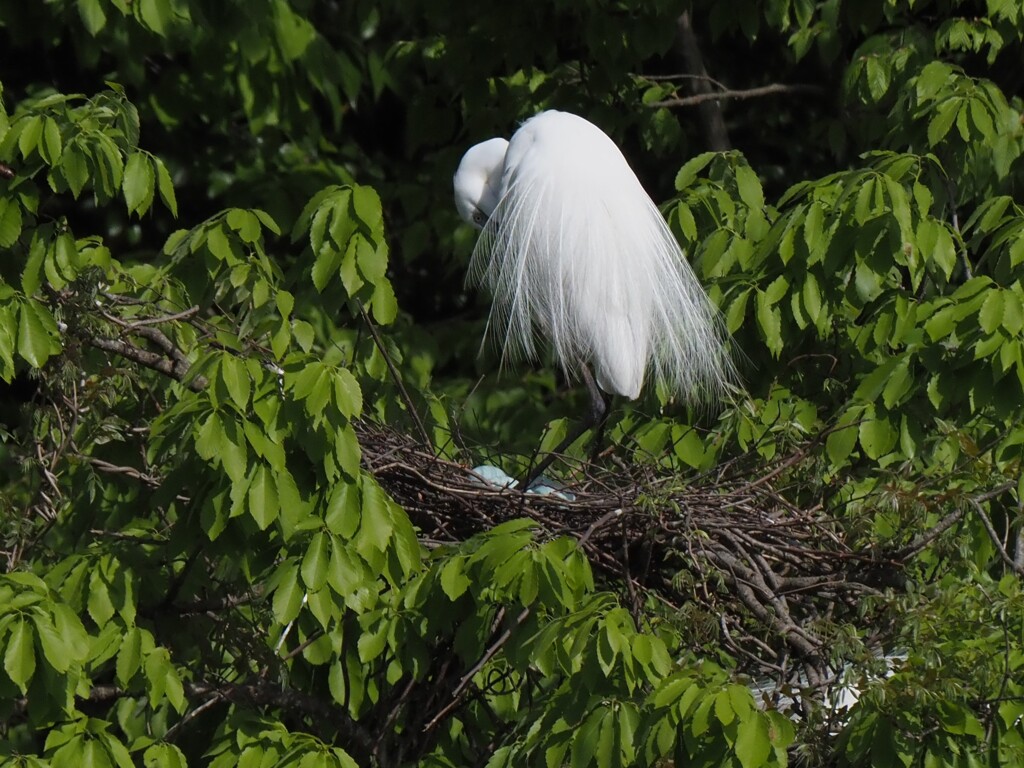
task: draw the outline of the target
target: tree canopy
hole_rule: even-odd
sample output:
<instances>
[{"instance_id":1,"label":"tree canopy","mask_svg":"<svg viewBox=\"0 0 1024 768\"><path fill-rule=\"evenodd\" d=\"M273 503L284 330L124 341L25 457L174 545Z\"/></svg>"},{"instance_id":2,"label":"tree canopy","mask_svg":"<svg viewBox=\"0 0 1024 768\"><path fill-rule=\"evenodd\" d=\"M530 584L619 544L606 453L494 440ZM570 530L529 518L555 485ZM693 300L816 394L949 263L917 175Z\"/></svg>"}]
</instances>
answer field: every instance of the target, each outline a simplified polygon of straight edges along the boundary
<instances>
[{"instance_id":1,"label":"tree canopy","mask_svg":"<svg viewBox=\"0 0 1024 768\"><path fill-rule=\"evenodd\" d=\"M1024 764L1024 101L1024 10L1018 0L738 0L606 0L500 3L339 0L0 0L0 604L0 766L595 766L1011 766ZM464 149L548 108L568 109L598 124L619 144L664 214L728 326L743 385L723 403L691 407L652 386L636 403L617 402L605 433L579 439L550 471L567 489L544 496L486 484L471 468L488 463L520 477L541 450L557 445L587 397L545 360L501 371L497 351L480 347L489 301L463 285L475 234L456 217L450 179Z\"/></svg>"}]
</instances>

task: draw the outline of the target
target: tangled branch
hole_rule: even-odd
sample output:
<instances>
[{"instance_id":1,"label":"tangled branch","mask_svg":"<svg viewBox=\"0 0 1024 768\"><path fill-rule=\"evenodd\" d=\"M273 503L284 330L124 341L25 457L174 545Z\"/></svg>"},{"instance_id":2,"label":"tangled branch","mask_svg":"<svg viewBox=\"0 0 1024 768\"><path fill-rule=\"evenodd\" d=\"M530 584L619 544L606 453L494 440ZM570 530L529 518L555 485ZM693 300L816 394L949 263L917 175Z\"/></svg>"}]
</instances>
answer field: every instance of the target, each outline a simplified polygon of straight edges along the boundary
<instances>
[{"instance_id":1,"label":"tangled branch","mask_svg":"<svg viewBox=\"0 0 1024 768\"><path fill-rule=\"evenodd\" d=\"M779 490L791 469L811 460L812 445L753 473L750 461L736 460L688 484L648 466L620 466L613 472L581 467L571 488L574 499L523 494L513 489L488 486L463 466L441 459L413 439L380 426L363 423L358 426L366 467L410 515L426 540L436 545L458 542L512 518L531 517L546 535L575 537L599 574L623 587L637 610L643 598L653 598L674 611L698 609L710 621L719 641L753 676L791 683L796 680L818 697L836 677L830 628L844 617L854 615L863 597L878 594L884 585L900 583L905 562L898 552L860 551L820 498L810 505L796 503L797 490Z\"/></svg>"}]
</instances>

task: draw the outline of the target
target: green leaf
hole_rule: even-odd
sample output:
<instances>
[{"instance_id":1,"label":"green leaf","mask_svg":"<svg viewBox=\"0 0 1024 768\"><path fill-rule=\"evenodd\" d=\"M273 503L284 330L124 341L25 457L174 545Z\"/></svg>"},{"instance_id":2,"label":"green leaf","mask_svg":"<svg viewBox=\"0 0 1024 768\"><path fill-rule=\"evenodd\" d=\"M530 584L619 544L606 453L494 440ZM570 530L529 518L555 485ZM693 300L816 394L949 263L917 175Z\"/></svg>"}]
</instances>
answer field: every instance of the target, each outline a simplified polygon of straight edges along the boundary
<instances>
[{"instance_id":1,"label":"green leaf","mask_svg":"<svg viewBox=\"0 0 1024 768\"><path fill-rule=\"evenodd\" d=\"M351 198L354 212L356 217L367 229L371 233L379 231L382 226L383 216L380 198L377 193L371 186L355 185L352 189L352 194Z\"/></svg>"},{"instance_id":2,"label":"green leaf","mask_svg":"<svg viewBox=\"0 0 1024 768\"><path fill-rule=\"evenodd\" d=\"M233 208L229 210L225 219L229 227L238 233L242 240L248 243L254 243L258 241L262 234L262 229L259 218L254 214L248 210L237 208Z\"/></svg>"},{"instance_id":3,"label":"green leaf","mask_svg":"<svg viewBox=\"0 0 1024 768\"><path fill-rule=\"evenodd\" d=\"M325 523L331 532L340 536L344 539L351 539L359 528L361 503L360 493L358 485L354 483L341 482L335 485L331 494L324 517Z\"/></svg>"},{"instance_id":4,"label":"green leaf","mask_svg":"<svg viewBox=\"0 0 1024 768\"><path fill-rule=\"evenodd\" d=\"M251 389L251 382L249 373L244 361L229 353L224 353L221 357L218 369L219 375L225 386L231 399L240 411L244 412L248 405Z\"/></svg>"},{"instance_id":5,"label":"green leaf","mask_svg":"<svg viewBox=\"0 0 1024 768\"><path fill-rule=\"evenodd\" d=\"M859 438L866 455L873 460L877 460L889 452L896 444L899 435L888 419L881 418L869 419L862 421L859 428Z\"/></svg>"},{"instance_id":6,"label":"green leaf","mask_svg":"<svg viewBox=\"0 0 1024 768\"><path fill-rule=\"evenodd\" d=\"M272 472L265 464L258 464L248 490L248 508L251 515L261 530L265 530L277 517L279 512L277 491Z\"/></svg>"},{"instance_id":7,"label":"green leaf","mask_svg":"<svg viewBox=\"0 0 1024 768\"><path fill-rule=\"evenodd\" d=\"M757 768L766 765L771 749L771 743L766 719L761 712L753 712L737 724L736 739L734 747L736 756L743 768Z\"/></svg>"},{"instance_id":8,"label":"green leaf","mask_svg":"<svg viewBox=\"0 0 1024 768\"><path fill-rule=\"evenodd\" d=\"M59 673L65 673L73 662L81 661L76 656L76 652L69 638L65 638L56 628L49 614L41 613L34 617L34 624L46 662Z\"/></svg>"},{"instance_id":9,"label":"green leaf","mask_svg":"<svg viewBox=\"0 0 1024 768\"><path fill-rule=\"evenodd\" d=\"M312 280L317 291L322 293L329 283L331 279L337 272L343 257L343 252L333 246L330 241L325 241L317 253L312 269Z\"/></svg>"},{"instance_id":10,"label":"green leaf","mask_svg":"<svg viewBox=\"0 0 1024 768\"><path fill-rule=\"evenodd\" d=\"M140 17L145 26L160 36L166 36L166 27L171 20L172 16L169 0L140 0L138 5Z\"/></svg>"},{"instance_id":11,"label":"green leaf","mask_svg":"<svg viewBox=\"0 0 1024 768\"><path fill-rule=\"evenodd\" d=\"M0 248L9 248L17 242L22 230L22 216L21 207L16 199L0 199Z\"/></svg>"},{"instance_id":12,"label":"green leaf","mask_svg":"<svg viewBox=\"0 0 1024 768\"><path fill-rule=\"evenodd\" d=\"M301 569L302 580L309 592L318 592L327 581L330 555L330 541L329 536L322 532L318 532L313 538L302 560Z\"/></svg>"},{"instance_id":13,"label":"green leaf","mask_svg":"<svg viewBox=\"0 0 1024 768\"><path fill-rule=\"evenodd\" d=\"M221 422L222 428L222 438L219 443L216 456L220 461L225 471L234 483L240 483L245 479L248 469L248 458L247 441L244 435L244 428L240 428L236 421Z\"/></svg>"},{"instance_id":14,"label":"green leaf","mask_svg":"<svg viewBox=\"0 0 1024 768\"><path fill-rule=\"evenodd\" d=\"M343 471L351 478L355 478L359 471L359 464L361 456L361 452L358 439L350 424L344 424L335 431L334 452Z\"/></svg>"},{"instance_id":15,"label":"green leaf","mask_svg":"<svg viewBox=\"0 0 1024 768\"><path fill-rule=\"evenodd\" d=\"M727 689L716 694L714 701L714 710L716 719L723 725L729 725L735 718L735 713L732 708L728 690Z\"/></svg>"},{"instance_id":16,"label":"green leaf","mask_svg":"<svg viewBox=\"0 0 1024 768\"><path fill-rule=\"evenodd\" d=\"M371 308L374 319L381 325L387 325L394 321L397 315L398 305L393 289L389 281L383 280L375 285L371 301Z\"/></svg>"},{"instance_id":17,"label":"green leaf","mask_svg":"<svg viewBox=\"0 0 1024 768\"><path fill-rule=\"evenodd\" d=\"M1002 291L995 289L990 291L987 297L981 307L978 317L980 326L986 333L991 334L1001 327L1003 319L1003 300Z\"/></svg>"},{"instance_id":18,"label":"green leaf","mask_svg":"<svg viewBox=\"0 0 1024 768\"><path fill-rule=\"evenodd\" d=\"M50 117L45 117L43 123L43 133L42 140L39 145L40 153L48 164L52 166L57 164L62 153L63 147L59 127L55 120Z\"/></svg>"},{"instance_id":19,"label":"green leaf","mask_svg":"<svg viewBox=\"0 0 1024 768\"><path fill-rule=\"evenodd\" d=\"M359 532L359 544L360 552L365 552L368 545L379 552L384 552L392 536L393 526L384 492L372 477L364 475L362 479L362 495L363 503L361 521Z\"/></svg>"},{"instance_id":20,"label":"green leaf","mask_svg":"<svg viewBox=\"0 0 1024 768\"><path fill-rule=\"evenodd\" d=\"M44 121L43 117L39 115L33 115L22 119L23 126L18 137L18 146L23 158L27 159L29 155L37 146L42 136Z\"/></svg>"},{"instance_id":21,"label":"green leaf","mask_svg":"<svg viewBox=\"0 0 1024 768\"><path fill-rule=\"evenodd\" d=\"M764 197L762 188L757 175L747 164L741 164L736 167L735 172L739 195L749 208L760 211L764 206Z\"/></svg>"},{"instance_id":22,"label":"green leaf","mask_svg":"<svg viewBox=\"0 0 1024 768\"><path fill-rule=\"evenodd\" d=\"M142 656L142 631L136 627L127 631L118 651L116 666L116 674L118 682L121 686L127 687L134 676L141 668Z\"/></svg>"},{"instance_id":23,"label":"green leaf","mask_svg":"<svg viewBox=\"0 0 1024 768\"><path fill-rule=\"evenodd\" d=\"M766 345L774 357L778 357L781 353L783 346L783 341L781 331L781 314L778 308L773 306L765 292L759 290L757 294L756 307L756 315L759 326L764 336Z\"/></svg>"},{"instance_id":24,"label":"green leaf","mask_svg":"<svg viewBox=\"0 0 1024 768\"><path fill-rule=\"evenodd\" d=\"M913 379L910 373L909 357L903 357L898 364L890 373L882 392L882 400L887 409L891 409L900 403L913 386Z\"/></svg>"},{"instance_id":25,"label":"green leaf","mask_svg":"<svg viewBox=\"0 0 1024 768\"><path fill-rule=\"evenodd\" d=\"M742 325L746 315L746 308L753 289L747 288L739 293L730 303L726 312L726 325L730 333L735 333Z\"/></svg>"},{"instance_id":26,"label":"green leaf","mask_svg":"<svg viewBox=\"0 0 1024 768\"><path fill-rule=\"evenodd\" d=\"M72 194L77 199L88 180L88 167L85 157L75 144L69 144L64 151L61 164L61 170Z\"/></svg>"},{"instance_id":27,"label":"green leaf","mask_svg":"<svg viewBox=\"0 0 1024 768\"><path fill-rule=\"evenodd\" d=\"M809 272L805 276L805 281L802 287L801 295L803 302L803 307L812 322L817 323L821 315L822 303L821 292L816 278L813 273Z\"/></svg>"},{"instance_id":28,"label":"green leaf","mask_svg":"<svg viewBox=\"0 0 1024 768\"><path fill-rule=\"evenodd\" d=\"M110 595L109 585L99 569L92 571L89 581L89 589L87 607L89 615L98 626L103 627L112 617L116 611Z\"/></svg>"},{"instance_id":29,"label":"green leaf","mask_svg":"<svg viewBox=\"0 0 1024 768\"><path fill-rule=\"evenodd\" d=\"M959 99L950 99L939 103L934 116L929 123L927 130L927 138L930 147L937 146L948 133L957 115L961 103Z\"/></svg>"},{"instance_id":30,"label":"green leaf","mask_svg":"<svg viewBox=\"0 0 1024 768\"><path fill-rule=\"evenodd\" d=\"M180 749L175 745L165 742L160 742L147 747L143 755L143 763L146 768L187 768L187 759Z\"/></svg>"},{"instance_id":31,"label":"green leaf","mask_svg":"<svg viewBox=\"0 0 1024 768\"><path fill-rule=\"evenodd\" d=\"M155 178L152 162L146 153L136 151L129 156L123 175L122 186L128 213L136 212L140 217L150 208L153 199Z\"/></svg>"},{"instance_id":32,"label":"green leaf","mask_svg":"<svg viewBox=\"0 0 1024 768\"><path fill-rule=\"evenodd\" d=\"M463 559L455 557L449 560L442 568L440 574L440 582L442 589L449 600L454 601L467 591L473 583L463 570Z\"/></svg>"},{"instance_id":33,"label":"green leaf","mask_svg":"<svg viewBox=\"0 0 1024 768\"><path fill-rule=\"evenodd\" d=\"M677 174L675 180L675 189L678 191L683 191L690 186L700 172L717 156L717 152L706 152L696 156L683 165Z\"/></svg>"},{"instance_id":34,"label":"green leaf","mask_svg":"<svg viewBox=\"0 0 1024 768\"><path fill-rule=\"evenodd\" d=\"M280 577L275 574L275 579L277 583L272 601L272 608L276 621L283 626L295 619L301 609L304 592L298 580L298 565L294 563L289 563L283 566Z\"/></svg>"},{"instance_id":35,"label":"green leaf","mask_svg":"<svg viewBox=\"0 0 1024 768\"><path fill-rule=\"evenodd\" d=\"M18 354L35 368L41 368L51 356L60 351L56 323L51 313L38 302L30 299L21 302L19 315L18 338Z\"/></svg>"},{"instance_id":36,"label":"green leaf","mask_svg":"<svg viewBox=\"0 0 1024 768\"><path fill-rule=\"evenodd\" d=\"M153 157L152 161L156 171L157 185L160 197L166 207L175 218L177 217L177 206L175 193L173 183L169 172L164 163L159 158Z\"/></svg>"},{"instance_id":37,"label":"green leaf","mask_svg":"<svg viewBox=\"0 0 1024 768\"><path fill-rule=\"evenodd\" d=\"M836 466L841 466L848 462L851 454L856 444L858 436L858 428L856 423L860 417L862 412L860 408L854 408L844 414L826 439L826 451L832 464Z\"/></svg>"},{"instance_id":38,"label":"green leaf","mask_svg":"<svg viewBox=\"0 0 1024 768\"><path fill-rule=\"evenodd\" d=\"M362 408L362 394L358 382L349 370L345 368L336 368L333 373L335 392L335 398L338 408L346 418L356 418L360 415Z\"/></svg>"},{"instance_id":39,"label":"green leaf","mask_svg":"<svg viewBox=\"0 0 1024 768\"><path fill-rule=\"evenodd\" d=\"M604 710L599 707L592 710L581 727L576 730L572 746L570 768L592 768L593 757L597 749L600 728L603 718Z\"/></svg>"},{"instance_id":40,"label":"green leaf","mask_svg":"<svg viewBox=\"0 0 1024 768\"><path fill-rule=\"evenodd\" d=\"M685 428L684 433L676 437L675 432L678 427L673 425L673 434L674 452L684 463L694 468L700 468L704 462L706 453L704 443L699 433L694 428Z\"/></svg>"},{"instance_id":41,"label":"green leaf","mask_svg":"<svg viewBox=\"0 0 1024 768\"><path fill-rule=\"evenodd\" d=\"M276 38L282 53L286 61L294 61L302 56L312 42L316 37L316 31L306 18L292 11L287 4L280 3L274 6L276 10L275 26Z\"/></svg>"},{"instance_id":42,"label":"green leaf","mask_svg":"<svg viewBox=\"0 0 1024 768\"><path fill-rule=\"evenodd\" d=\"M106 16L102 8L100 0L78 0L78 10L83 23L88 33L94 37L102 30L106 23Z\"/></svg>"},{"instance_id":43,"label":"green leaf","mask_svg":"<svg viewBox=\"0 0 1024 768\"><path fill-rule=\"evenodd\" d=\"M34 674L36 663L32 628L28 621L20 619L15 622L8 638L8 643L4 655L4 668L11 680L18 686L22 693L26 693L28 683Z\"/></svg>"}]
</instances>

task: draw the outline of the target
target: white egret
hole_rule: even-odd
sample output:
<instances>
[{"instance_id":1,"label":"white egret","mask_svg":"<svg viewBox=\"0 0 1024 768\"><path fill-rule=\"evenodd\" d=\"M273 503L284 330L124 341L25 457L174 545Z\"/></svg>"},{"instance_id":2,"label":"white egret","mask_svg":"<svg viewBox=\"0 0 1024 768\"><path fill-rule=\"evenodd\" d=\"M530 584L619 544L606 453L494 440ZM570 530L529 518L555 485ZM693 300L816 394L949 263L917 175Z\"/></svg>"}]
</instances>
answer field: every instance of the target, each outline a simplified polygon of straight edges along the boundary
<instances>
[{"instance_id":1,"label":"white egret","mask_svg":"<svg viewBox=\"0 0 1024 768\"><path fill-rule=\"evenodd\" d=\"M688 401L711 400L722 393L733 375L721 322L660 213L613 141L600 128L574 114L547 110L526 121L508 141L498 138L475 145L464 154L454 178L455 202L461 217L482 231L470 263L470 280L488 286L494 298L487 331L501 339L503 358L536 357L538 332L548 339L568 379L583 378L592 396L591 417L560 449L604 416L607 406L599 390L636 400L648 372Z\"/></svg>"}]
</instances>

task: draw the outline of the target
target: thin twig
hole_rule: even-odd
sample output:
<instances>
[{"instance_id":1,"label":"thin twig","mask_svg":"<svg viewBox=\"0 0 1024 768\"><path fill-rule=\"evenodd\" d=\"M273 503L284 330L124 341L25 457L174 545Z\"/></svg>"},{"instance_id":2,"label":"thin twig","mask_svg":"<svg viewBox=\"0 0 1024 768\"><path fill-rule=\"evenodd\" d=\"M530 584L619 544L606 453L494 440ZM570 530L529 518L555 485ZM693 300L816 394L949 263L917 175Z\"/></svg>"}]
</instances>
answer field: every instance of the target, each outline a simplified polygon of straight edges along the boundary
<instances>
[{"instance_id":1,"label":"thin twig","mask_svg":"<svg viewBox=\"0 0 1024 768\"><path fill-rule=\"evenodd\" d=\"M664 107L671 108L695 106L709 101L724 100L740 100L788 93L818 95L824 92L820 87L808 84L781 84L777 83L748 89L718 91L668 99L648 103L646 106L653 108Z\"/></svg>"}]
</instances>

